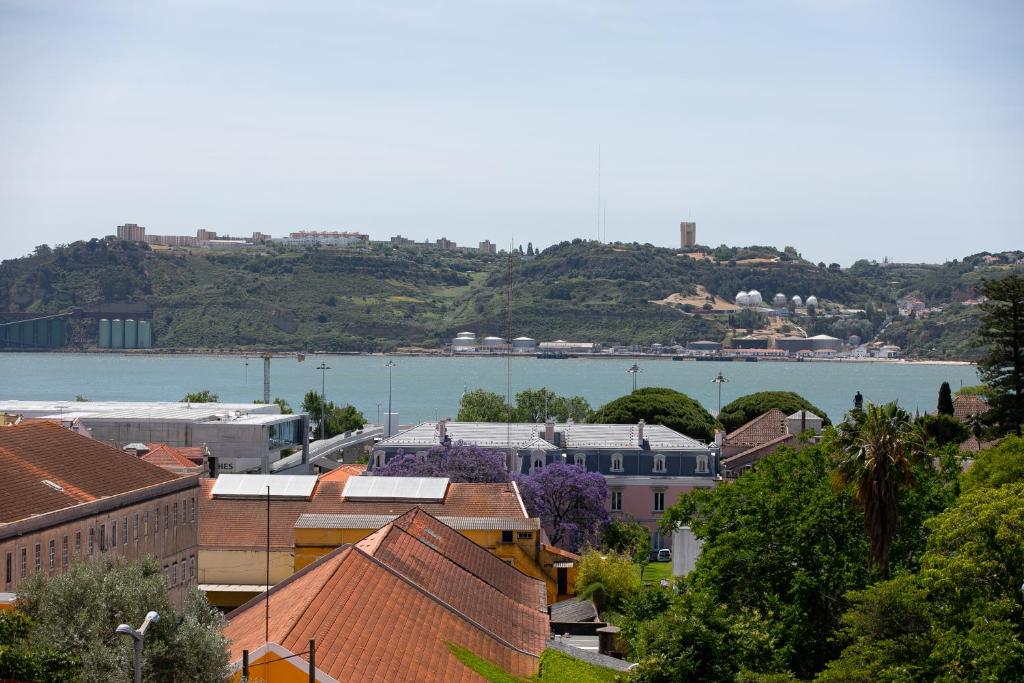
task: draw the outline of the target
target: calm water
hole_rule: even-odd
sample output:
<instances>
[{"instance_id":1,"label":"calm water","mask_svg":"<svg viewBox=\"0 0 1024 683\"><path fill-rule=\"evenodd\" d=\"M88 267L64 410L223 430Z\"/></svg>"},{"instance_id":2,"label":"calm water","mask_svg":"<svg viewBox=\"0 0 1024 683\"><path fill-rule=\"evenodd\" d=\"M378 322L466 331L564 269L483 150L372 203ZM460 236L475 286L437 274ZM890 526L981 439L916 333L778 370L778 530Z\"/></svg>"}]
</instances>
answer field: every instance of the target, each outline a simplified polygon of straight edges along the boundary
<instances>
[{"instance_id":1,"label":"calm water","mask_svg":"<svg viewBox=\"0 0 1024 683\"><path fill-rule=\"evenodd\" d=\"M6 354L0 354L0 399L71 400L79 394L93 400L179 401L186 392L209 388L225 402L249 402L262 396L262 360L250 359L246 367L241 357L215 356L80 354ZM717 408L717 388L711 381L720 370L729 381L722 390L722 404L744 394L762 390L793 390L838 419L848 408L857 389L872 402L896 400L910 411L934 409L940 384L947 380L953 388L979 383L974 366L892 364L888 363L678 362L667 360L641 360L638 386L665 386L685 392L714 412ZM483 388L505 394L506 363L504 358L396 357L393 378L393 405L402 423L456 415L459 398L465 389ZM371 422L388 409L388 373L382 356L309 356L301 364L291 357L271 361L271 394L298 406L305 391L321 388L321 372L315 368L324 359L331 369L326 372L327 399L356 405ZM582 395L595 407L631 390L631 376L625 372L633 360L593 359L545 360L514 358L511 363L512 391L545 386L559 394Z\"/></svg>"}]
</instances>

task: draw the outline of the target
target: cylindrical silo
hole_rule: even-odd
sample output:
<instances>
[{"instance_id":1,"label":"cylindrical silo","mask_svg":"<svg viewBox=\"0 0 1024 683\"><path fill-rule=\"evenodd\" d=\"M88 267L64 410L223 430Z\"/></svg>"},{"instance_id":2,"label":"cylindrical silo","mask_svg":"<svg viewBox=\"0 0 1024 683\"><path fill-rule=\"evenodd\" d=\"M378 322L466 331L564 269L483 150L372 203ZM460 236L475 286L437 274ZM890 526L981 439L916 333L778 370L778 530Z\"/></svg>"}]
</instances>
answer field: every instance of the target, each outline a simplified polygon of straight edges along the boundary
<instances>
[{"instance_id":1,"label":"cylindrical silo","mask_svg":"<svg viewBox=\"0 0 1024 683\"><path fill-rule=\"evenodd\" d=\"M109 319L103 318L99 320L98 333L98 344L99 348L111 348L111 323Z\"/></svg>"},{"instance_id":2,"label":"cylindrical silo","mask_svg":"<svg viewBox=\"0 0 1024 683\"><path fill-rule=\"evenodd\" d=\"M124 347L127 349L132 349L137 348L137 322L133 319L126 319L124 322Z\"/></svg>"},{"instance_id":3,"label":"cylindrical silo","mask_svg":"<svg viewBox=\"0 0 1024 683\"><path fill-rule=\"evenodd\" d=\"M152 331L151 322L147 320L138 320L138 348L147 349L152 347Z\"/></svg>"},{"instance_id":4,"label":"cylindrical silo","mask_svg":"<svg viewBox=\"0 0 1024 683\"><path fill-rule=\"evenodd\" d=\"M33 328L33 337L34 345L42 347L48 346L49 342L49 321L45 319L38 319L34 321Z\"/></svg>"},{"instance_id":5,"label":"cylindrical silo","mask_svg":"<svg viewBox=\"0 0 1024 683\"><path fill-rule=\"evenodd\" d=\"M124 349L124 322L120 319L113 319L111 322L111 348L116 349Z\"/></svg>"},{"instance_id":6,"label":"cylindrical silo","mask_svg":"<svg viewBox=\"0 0 1024 683\"><path fill-rule=\"evenodd\" d=\"M65 344L65 321L61 318L54 318L50 320L50 329L49 346L52 348L62 348Z\"/></svg>"}]
</instances>

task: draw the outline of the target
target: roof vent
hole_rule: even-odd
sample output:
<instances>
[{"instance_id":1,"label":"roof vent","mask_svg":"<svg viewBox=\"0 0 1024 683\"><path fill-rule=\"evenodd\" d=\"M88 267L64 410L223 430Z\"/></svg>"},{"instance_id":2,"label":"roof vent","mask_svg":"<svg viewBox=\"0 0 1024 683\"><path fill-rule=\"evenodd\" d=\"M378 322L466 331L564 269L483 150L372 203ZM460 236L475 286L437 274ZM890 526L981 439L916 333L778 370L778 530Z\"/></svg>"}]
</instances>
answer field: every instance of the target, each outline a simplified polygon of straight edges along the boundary
<instances>
[{"instance_id":1,"label":"roof vent","mask_svg":"<svg viewBox=\"0 0 1024 683\"><path fill-rule=\"evenodd\" d=\"M44 479L40 481L45 485L57 491L62 492L64 491L64 488L58 484L48 479Z\"/></svg>"}]
</instances>

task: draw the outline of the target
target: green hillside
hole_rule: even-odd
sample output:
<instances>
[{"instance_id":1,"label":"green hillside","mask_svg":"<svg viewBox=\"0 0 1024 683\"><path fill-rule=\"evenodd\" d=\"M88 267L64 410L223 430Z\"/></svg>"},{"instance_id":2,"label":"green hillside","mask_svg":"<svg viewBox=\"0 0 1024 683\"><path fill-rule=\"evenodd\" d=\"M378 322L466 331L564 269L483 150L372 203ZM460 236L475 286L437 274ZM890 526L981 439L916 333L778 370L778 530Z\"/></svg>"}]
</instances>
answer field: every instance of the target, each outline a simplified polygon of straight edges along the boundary
<instances>
[{"instance_id":1,"label":"green hillside","mask_svg":"<svg viewBox=\"0 0 1024 683\"><path fill-rule=\"evenodd\" d=\"M263 348L347 351L391 350L404 347L437 348L463 328L482 334L508 334L508 258L418 247L316 248L293 250L271 247L230 253L177 249L152 250L146 245L107 238L36 250L31 256L0 262L0 319L10 320L77 309L87 313L71 320L70 337L73 346L94 346L97 312L128 305L149 307L156 347L171 349L242 349ZM861 262L848 269L805 262L790 247L781 252L769 247L721 248L685 254L648 245L628 244L605 245L578 240L555 245L536 255L512 254L512 333L544 340L563 339L625 344L671 343L723 338L733 324L743 328L752 322L723 313L709 313L702 306L655 303L672 295L693 296L701 289L730 302L737 291L756 288L769 300L775 292L820 298L819 316L807 322L807 333L858 334L867 341L883 328L882 338L920 355L967 357L976 349L966 340L974 323L974 306L953 306L925 320L895 320L896 301L907 294L924 297L931 306L970 299L981 279L1009 272L1013 258L987 265L981 255L942 265L884 265ZM829 315L843 307L867 310L855 318Z\"/></svg>"}]
</instances>

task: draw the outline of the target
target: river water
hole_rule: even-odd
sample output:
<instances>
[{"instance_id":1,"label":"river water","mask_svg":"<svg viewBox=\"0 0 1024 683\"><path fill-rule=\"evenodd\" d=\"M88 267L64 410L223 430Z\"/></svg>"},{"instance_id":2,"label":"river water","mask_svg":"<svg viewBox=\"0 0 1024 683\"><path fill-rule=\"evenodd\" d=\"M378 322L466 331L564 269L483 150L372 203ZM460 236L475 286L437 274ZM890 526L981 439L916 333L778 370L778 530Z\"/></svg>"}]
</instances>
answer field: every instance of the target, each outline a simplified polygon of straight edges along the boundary
<instances>
[{"instance_id":1,"label":"river water","mask_svg":"<svg viewBox=\"0 0 1024 683\"><path fill-rule=\"evenodd\" d=\"M638 386L666 386L689 394L714 413L717 409L717 386L710 381L721 371L728 381L722 388L722 405L739 396L760 390L788 390L797 392L827 412L833 420L843 417L858 389L869 402L897 401L910 411L934 411L940 384L947 380L954 389L979 382L974 366L860 362L676 362L666 359L639 360ZM248 402L262 397L262 359L236 356L42 353L0 353L0 399L43 400L73 400L78 394L92 400L178 401L188 392L210 388L223 402ZM545 386L558 394L584 396L594 408L631 390L633 377L626 371L633 359L582 359L548 360L514 357L507 367L505 357L394 357L392 404L402 424L456 415L462 391L481 388L505 394L506 370L510 369L512 391ZM321 372L316 366L326 361L326 397L338 403L353 403L371 422L387 411L388 387L387 357L316 355L300 363L294 358L275 358L271 365L271 397L281 397L297 408L308 389L321 390Z\"/></svg>"}]
</instances>

